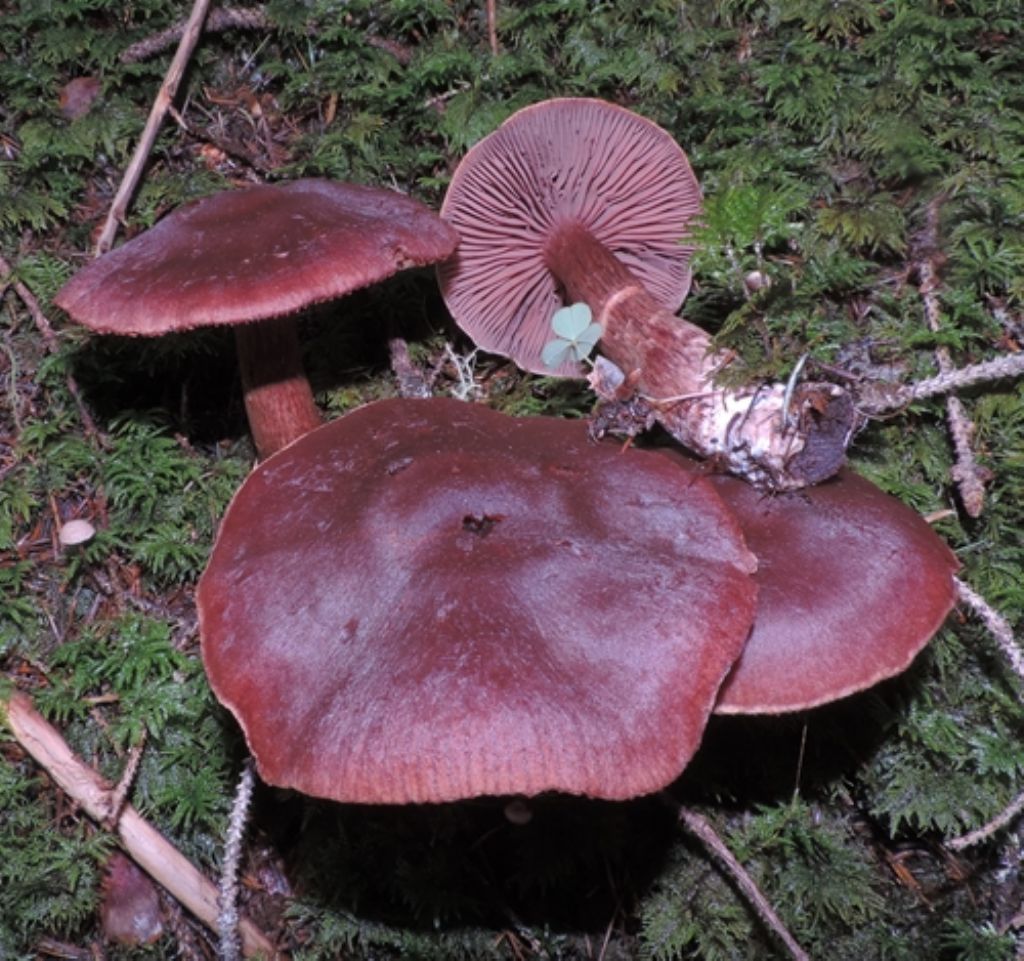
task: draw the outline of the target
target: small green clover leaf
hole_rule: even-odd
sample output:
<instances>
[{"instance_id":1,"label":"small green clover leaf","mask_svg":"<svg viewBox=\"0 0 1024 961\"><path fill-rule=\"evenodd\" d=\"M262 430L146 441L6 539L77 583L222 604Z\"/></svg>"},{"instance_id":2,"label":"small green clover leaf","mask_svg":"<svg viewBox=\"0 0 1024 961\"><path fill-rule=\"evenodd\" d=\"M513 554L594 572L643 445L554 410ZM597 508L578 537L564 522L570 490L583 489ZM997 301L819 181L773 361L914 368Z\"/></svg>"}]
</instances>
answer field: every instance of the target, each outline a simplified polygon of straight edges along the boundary
<instances>
[{"instance_id":1,"label":"small green clover leaf","mask_svg":"<svg viewBox=\"0 0 1024 961\"><path fill-rule=\"evenodd\" d=\"M583 362L593 350L603 333L603 326L592 322L592 312L586 303L577 303L557 310L552 317L551 326L556 338L544 345L541 355L542 362L549 368L554 369L560 367L568 360Z\"/></svg>"}]
</instances>

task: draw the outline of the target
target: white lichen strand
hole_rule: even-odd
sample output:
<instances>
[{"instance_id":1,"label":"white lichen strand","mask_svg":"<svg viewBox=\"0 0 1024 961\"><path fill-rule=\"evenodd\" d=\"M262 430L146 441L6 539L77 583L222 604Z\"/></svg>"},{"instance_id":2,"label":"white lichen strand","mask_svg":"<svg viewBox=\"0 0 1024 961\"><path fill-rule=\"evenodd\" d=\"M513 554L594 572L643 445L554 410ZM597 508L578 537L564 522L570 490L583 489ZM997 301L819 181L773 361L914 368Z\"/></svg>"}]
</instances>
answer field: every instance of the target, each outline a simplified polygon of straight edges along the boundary
<instances>
[{"instance_id":1,"label":"white lichen strand","mask_svg":"<svg viewBox=\"0 0 1024 961\"><path fill-rule=\"evenodd\" d=\"M239 936L238 883L242 840L244 835L254 784L253 763L247 759L243 767L230 815L219 887L218 908L219 961L241 961L241 945Z\"/></svg>"}]
</instances>

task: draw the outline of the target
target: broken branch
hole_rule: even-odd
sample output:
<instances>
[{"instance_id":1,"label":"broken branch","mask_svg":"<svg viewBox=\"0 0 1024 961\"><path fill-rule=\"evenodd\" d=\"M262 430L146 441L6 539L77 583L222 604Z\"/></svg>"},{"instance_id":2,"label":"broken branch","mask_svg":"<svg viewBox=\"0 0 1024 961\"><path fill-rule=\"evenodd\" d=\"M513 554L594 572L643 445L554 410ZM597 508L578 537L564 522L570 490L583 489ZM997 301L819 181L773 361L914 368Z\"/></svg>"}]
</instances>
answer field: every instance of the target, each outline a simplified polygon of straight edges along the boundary
<instances>
[{"instance_id":1,"label":"broken branch","mask_svg":"<svg viewBox=\"0 0 1024 961\"><path fill-rule=\"evenodd\" d=\"M103 826L114 820L113 827L125 850L137 864L212 930L216 929L218 917L218 894L216 886L207 879L165 838L129 804L116 817L114 790L97 772L78 758L58 731L37 712L29 696L21 692L14 692L4 706L7 725L21 746L85 812L91 818ZM268 937L247 918L238 922L243 951L246 956L282 957Z\"/></svg>"}]
</instances>

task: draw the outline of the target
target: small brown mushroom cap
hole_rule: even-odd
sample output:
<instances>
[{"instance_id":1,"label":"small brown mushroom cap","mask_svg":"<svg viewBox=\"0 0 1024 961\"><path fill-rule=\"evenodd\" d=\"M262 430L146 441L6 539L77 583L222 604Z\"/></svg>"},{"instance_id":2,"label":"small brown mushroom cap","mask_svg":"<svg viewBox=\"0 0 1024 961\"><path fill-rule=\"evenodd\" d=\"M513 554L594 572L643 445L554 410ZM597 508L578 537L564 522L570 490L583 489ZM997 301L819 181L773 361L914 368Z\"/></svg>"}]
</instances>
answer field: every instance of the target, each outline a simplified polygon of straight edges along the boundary
<instances>
[{"instance_id":1,"label":"small brown mushroom cap","mask_svg":"<svg viewBox=\"0 0 1024 961\"><path fill-rule=\"evenodd\" d=\"M382 280L403 268L431 264L449 255L457 244L457 234L421 202L388 189L309 178L282 185L261 185L218 193L178 209L135 238L83 268L56 294L55 303L79 322L101 333L155 335L202 326L229 325L291 314Z\"/></svg>"},{"instance_id":2,"label":"small brown mushroom cap","mask_svg":"<svg viewBox=\"0 0 1024 961\"><path fill-rule=\"evenodd\" d=\"M478 405L437 399L378 401L310 433L261 464L242 485L225 517L198 595L203 657L212 687L241 723L262 776L273 784L340 801L371 803L437 802L477 796L557 791L613 799L651 792L674 780L696 750L721 681L742 648L754 613L753 563L736 523L707 482L654 454L589 442L585 423L548 418L511 418Z\"/></svg>"},{"instance_id":3,"label":"small brown mushroom cap","mask_svg":"<svg viewBox=\"0 0 1024 961\"><path fill-rule=\"evenodd\" d=\"M836 478L798 492L768 495L733 477L717 476L710 480L739 521L749 546L758 558L758 602L754 625L745 649L720 691L716 714L780 713L811 708L866 689L905 670L942 625L955 601L954 575L960 564L946 544L916 512L851 471L845 469Z\"/></svg>"},{"instance_id":4,"label":"small brown mushroom cap","mask_svg":"<svg viewBox=\"0 0 1024 961\"><path fill-rule=\"evenodd\" d=\"M580 224L628 267L660 305L674 313L689 292L691 247L685 241L687 229L700 210L700 189L684 152L667 132L647 119L614 104L595 99L562 98L542 102L518 111L468 152L454 174L440 213L457 229L461 239L457 253L438 267L441 289L453 317L479 347L512 358L521 368L545 375L554 373L541 360L542 348L551 338L550 317L564 304L555 280L544 261L544 245L561 226ZM557 372L578 377L578 366L569 362Z\"/></svg>"}]
</instances>

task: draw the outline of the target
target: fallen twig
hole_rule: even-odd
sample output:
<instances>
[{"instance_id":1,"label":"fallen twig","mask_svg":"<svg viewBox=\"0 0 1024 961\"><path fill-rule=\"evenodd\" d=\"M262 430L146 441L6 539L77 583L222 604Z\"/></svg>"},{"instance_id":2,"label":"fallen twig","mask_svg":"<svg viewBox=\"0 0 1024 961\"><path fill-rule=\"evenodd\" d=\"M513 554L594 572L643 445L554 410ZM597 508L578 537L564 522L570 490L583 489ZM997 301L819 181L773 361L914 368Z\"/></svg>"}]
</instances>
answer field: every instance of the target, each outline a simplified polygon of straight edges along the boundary
<instances>
[{"instance_id":1,"label":"fallen twig","mask_svg":"<svg viewBox=\"0 0 1024 961\"><path fill-rule=\"evenodd\" d=\"M984 475L976 460L973 449L974 427L959 397L949 396L946 400L947 417L956 460L951 473L959 491L963 506L969 516L978 517L983 510L985 491ZM937 249L939 208L942 200L939 196L929 206L924 237L925 253L918 265L919 291L923 302L926 321L931 331L937 333L941 330L941 308L938 292L940 285L939 274L940 254ZM935 349L936 360L941 376L952 373L954 366L948 348L940 346Z\"/></svg>"},{"instance_id":2,"label":"fallen twig","mask_svg":"<svg viewBox=\"0 0 1024 961\"><path fill-rule=\"evenodd\" d=\"M222 32L234 29L251 30L266 29L269 25L269 20L264 7L244 8L225 7L211 11L204 25L205 32ZM131 64L141 62L161 52L181 40L185 33L188 22L183 21L175 24L157 33L151 35L124 49L120 54L118 60L123 64Z\"/></svg>"},{"instance_id":3,"label":"fallen twig","mask_svg":"<svg viewBox=\"0 0 1024 961\"><path fill-rule=\"evenodd\" d=\"M225 32L231 30L269 30L273 26L264 6L242 8L229 7L217 9L210 12L204 25L204 31L210 33ZM161 52L179 41L185 33L186 22L182 21L154 34L148 36L124 49L119 56L120 63L127 64L141 62ZM413 52L409 47L395 40L367 33L366 38L367 44L390 54L403 66L411 61ZM316 27L312 25L307 28L307 32L314 33Z\"/></svg>"},{"instance_id":4,"label":"fallen twig","mask_svg":"<svg viewBox=\"0 0 1024 961\"><path fill-rule=\"evenodd\" d=\"M960 851L983 842L987 840L1014 821L1024 810L1024 792L1022 792L1002 811L995 817L983 826L964 835L946 841L944 846L955 851Z\"/></svg>"},{"instance_id":5,"label":"fallen twig","mask_svg":"<svg viewBox=\"0 0 1024 961\"><path fill-rule=\"evenodd\" d=\"M1024 351L995 358L991 360L946 371L934 377L925 379L909 385L905 389L908 402L949 393L976 385L1002 379L1024 376Z\"/></svg>"},{"instance_id":6,"label":"fallen twig","mask_svg":"<svg viewBox=\"0 0 1024 961\"><path fill-rule=\"evenodd\" d=\"M152 106L150 113L135 151L113 200L95 247L95 252L98 257L109 250L142 174L143 168L149 156L164 118L172 104L185 69L201 33L211 0L194 0L192 11L183 29L181 40Z\"/></svg>"},{"instance_id":7,"label":"fallen twig","mask_svg":"<svg viewBox=\"0 0 1024 961\"><path fill-rule=\"evenodd\" d=\"M130 750L129 755L120 779L111 792L109 802L112 823L116 823L125 806L141 761L145 744L145 732L140 739Z\"/></svg>"},{"instance_id":8,"label":"fallen twig","mask_svg":"<svg viewBox=\"0 0 1024 961\"><path fill-rule=\"evenodd\" d=\"M876 416L901 410L913 402L940 396L981 384L1024 376L1024 351L1001 356L982 362L948 370L935 376L907 384L877 380L864 382L859 386L857 404L858 410L866 416Z\"/></svg>"},{"instance_id":9,"label":"fallen twig","mask_svg":"<svg viewBox=\"0 0 1024 961\"><path fill-rule=\"evenodd\" d=\"M790 933L754 880L732 853L710 823L700 814L682 805L669 795L663 792L662 797L677 813L681 823L705 848L712 857L727 873L746 898L761 920L785 947L794 961L810 961L809 956Z\"/></svg>"},{"instance_id":10,"label":"fallen twig","mask_svg":"<svg viewBox=\"0 0 1024 961\"><path fill-rule=\"evenodd\" d=\"M39 714L26 694L16 691L3 706L7 724L20 744L50 775L58 786L63 790L96 822L106 826L113 818L113 788L94 770L77 757L58 731ZM216 929L218 918L217 888L207 879L165 838L130 805L126 805L112 826L127 853L137 864L212 930ZM283 958L266 935L248 919L244 918L238 923L243 952L248 957Z\"/></svg>"},{"instance_id":11,"label":"fallen twig","mask_svg":"<svg viewBox=\"0 0 1024 961\"><path fill-rule=\"evenodd\" d=\"M488 33L489 46L492 54L497 55L500 50L497 34L497 17L496 0L486 0L486 10Z\"/></svg>"},{"instance_id":12,"label":"fallen twig","mask_svg":"<svg viewBox=\"0 0 1024 961\"><path fill-rule=\"evenodd\" d=\"M56 353L59 348L58 338L32 291L21 281L14 278L13 269L4 258L0 255L0 283L11 285L32 318L43 339L47 352ZM68 391L76 405L86 434L103 444L105 440L98 430L92 417L85 404L76 380L70 372L65 375L65 381Z\"/></svg>"}]
</instances>

